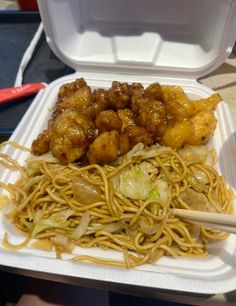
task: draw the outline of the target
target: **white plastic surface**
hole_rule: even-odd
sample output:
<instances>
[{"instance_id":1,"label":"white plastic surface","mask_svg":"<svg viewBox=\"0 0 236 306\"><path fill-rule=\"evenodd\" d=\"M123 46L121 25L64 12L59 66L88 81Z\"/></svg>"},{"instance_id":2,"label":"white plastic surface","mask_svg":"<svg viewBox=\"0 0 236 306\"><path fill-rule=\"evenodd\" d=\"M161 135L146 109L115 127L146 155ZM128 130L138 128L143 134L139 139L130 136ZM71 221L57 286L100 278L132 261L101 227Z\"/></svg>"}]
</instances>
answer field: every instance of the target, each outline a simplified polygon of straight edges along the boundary
<instances>
[{"instance_id":1,"label":"white plastic surface","mask_svg":"<svg viewBox=\"0 0 236 306\"><path fill-rule=\"evenodd\" d=\"M49 45L53 51L64 63L78 71L86 69L101 71L112 69L123 73L128 69L134 73L142 73L168 76L196 78L208 73L218 67L229 55L236 39L236 0L230 0L120 0L116 1L112 0L38 0L40 12Z\"/></svg>"},{"instance_id":2,"label":"white plastic surface","mask_svg":"<svg viewBox=\"0 0 236 306\"><path fill-rule=\"evenodd\" d=\"M231 235L226 241L212 244L210 248L210 254L208 258L199 260L194 260L183 258L175 258L164 257L154 265L147 264L130 270L113 268L85 263L73 263L67 260L69 255L64 256L64 260L55 260L55 253L49 253L38 250L27 248L15 253L9 252L0 247L0 261L1 265L34 272L42 272L62 276L94 280L98 282L103 281L111 283L140 286L148 288L154 288L200 293L223 293L236 289L236 275L235 271L236 253L236 235ZM33 103L14 133L11 139L26 146L30 147L32 142L45 127L57 97L59 87L64 83L71 82L77 77L84 77L89 85L94 88L98 87L109 88L113 79L128 82L142 82L145 86L155 81L167 84L176 84L182 86L189 96L196 98L209 96L213 91L193 81L189 81L166 79L158 79L150 76L145 79L141 76L126 75L96 74L92 72L83 73L69 76L59 79L48 86L48 88L42 91ZM213 138L208 146L216 148L219 159L219 169L225 177L229 185L233 187L236 179L234 170L236 166L236 156L233 129L227 107L221 102L217 110L218 125ZM114 251L103 251L97 248L85 249L77 248L74 253L93 255L103 258L120 259L122 255ZM14 227L7 222L1 212L0 217L0 239L2 239L4 232L8 231L10 241L17 244L21 239L16 233ZM17 177L16 173L0 168L0 181L14 182ZM21 163L27 158L27 154L7 146L6 151Z\"/></svg>"}]
</instances>

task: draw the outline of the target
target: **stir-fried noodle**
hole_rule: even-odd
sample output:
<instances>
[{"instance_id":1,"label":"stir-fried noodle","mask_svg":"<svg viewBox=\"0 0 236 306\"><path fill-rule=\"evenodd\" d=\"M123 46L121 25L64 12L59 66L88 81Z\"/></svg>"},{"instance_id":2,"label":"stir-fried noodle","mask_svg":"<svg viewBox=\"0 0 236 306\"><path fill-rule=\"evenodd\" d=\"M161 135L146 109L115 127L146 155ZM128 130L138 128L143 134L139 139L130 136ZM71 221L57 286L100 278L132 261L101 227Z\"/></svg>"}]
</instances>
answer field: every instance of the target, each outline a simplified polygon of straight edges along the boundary
<instances>
[{"instance_id":1,"label":"stir-fried noodle","mask_svg":"<svg viewBox=\"0 0 236 306\"><path fill-rule=\"evenodd\" d=\"M234 197L232 191L227 187L224 179L211 165L214 158L214 152L203 147L198 149L188 146L178 152L172 149L156 145L146 149L142 144L138 144L132 150L113 165L100 166L96 164L85 166L74 164L62 165L54 161L50 161L42 157L28 159L25 165L21 167L18 163L4 154L1 154L1 164L9 168L20 171L20 177L15 184L7 184L1 183L1 187L7 190L10 195L13 208L6 216L27 238L22 244L14 246L9 242L6 233L3 240L3 244L6 248L17 250L27 245L31 239L36 239L33 246L47 250L55 250L58 258L63 252L72 253L75 246L86 248L97 247L104 249L111 249L124 253L124 261L102 259L85 255L71 256L75 262L85 261L131 268L145 263L153 263L163 256L175 256L204 257L208 254L207 248L209 240L222 240L227 238L228 234L215 229L208 229L201 226L191 224L172 215L172 208L192 209L232 214L232 206Z\"/></svg>"}]
</instances>

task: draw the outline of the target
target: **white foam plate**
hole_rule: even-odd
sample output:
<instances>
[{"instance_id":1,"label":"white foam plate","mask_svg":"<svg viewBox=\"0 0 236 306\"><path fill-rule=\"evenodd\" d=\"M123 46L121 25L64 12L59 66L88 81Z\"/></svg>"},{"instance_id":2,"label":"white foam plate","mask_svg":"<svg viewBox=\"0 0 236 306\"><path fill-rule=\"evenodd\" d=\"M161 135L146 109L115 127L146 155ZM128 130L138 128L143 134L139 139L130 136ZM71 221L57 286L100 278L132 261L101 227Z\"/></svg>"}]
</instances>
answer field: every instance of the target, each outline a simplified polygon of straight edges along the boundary
<instances>
[{"instance_id":1,"label":"white foam plate","mask_svg":"<svg viewBox=\"0 0 236 306\"><path fill-rule=\"evenodd\" d=\"M41 251L27 247L18 252L11 252L0 247L0 265L10 268L15 268L32 273L43 272L55 277L75 278L79 280L92 280L96 282L108 282L116 286L123 285L134 285L146 288L161 289L208 294L223 293L236 289L236 236L232 235L224 242L211 243L208 258L196 260L191 259L163 257L153 265L148 264L129 270L84 263L73 263L68 260L68 256L64 256L62 260L55 259L55 254ZM111 86L112 80L127 82L140 82L145 86L157 80L162 84L173 84L180 85L190 97L199 98L204 98L212 94L212 90L192 80L164 78L160 79L153 77L99 73L86 72L79 74L75 74L59 79L40 92L30 107L10 139L30 148L32 142L46 126L56 99L59 88L63 83L74 81L78 77L84 77L88 84L94 88L99 87L107 88ZM218 167L230 187L234 188L236 161L234 131L228 108L223 101L218 107L216 114L219 121L213 138L208 145L215 148L219 159ZM78 254L87 254L109 259L122 259L122 255L115 251L104 251L97 248L86 249L77 247L73 253ZM16 232L15 228L7 222L1 211L0 218L0 240L5 232L9 232L9 240L13 243L19 243L22 239ZM8 146L3 150L22 164L27 157L27 153L25 153ZM0 168L0 180L6 183L15 181L17 177L16 173Z\"/></svg>"}]
</instances>

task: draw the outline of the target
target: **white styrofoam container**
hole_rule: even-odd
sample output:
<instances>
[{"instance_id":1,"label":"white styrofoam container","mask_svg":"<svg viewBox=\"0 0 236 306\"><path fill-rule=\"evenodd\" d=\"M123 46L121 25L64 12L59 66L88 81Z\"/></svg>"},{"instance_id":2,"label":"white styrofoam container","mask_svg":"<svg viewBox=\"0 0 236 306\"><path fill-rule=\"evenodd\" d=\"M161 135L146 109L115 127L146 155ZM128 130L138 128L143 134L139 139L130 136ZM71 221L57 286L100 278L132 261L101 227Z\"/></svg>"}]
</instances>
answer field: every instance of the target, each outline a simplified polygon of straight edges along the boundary
<instances>
[{"instance_id":1,"label":"white styrofoam container","mask_svg":"<svg viewBox=\"0 0 236 306\"><path fill-rule=\"evenodd\" d=\"M104 0L49 0L38 0L39 7L48 43L55 54L64 62L76 70L75 74L64 77L53 82L37 96L10 139L30 148L32 142L46 126L56 99L59 88L62 84L73 81L77 78L84 77L88 84L94 88L98 87L109 88L113 80L125 82L140 82L145 86L153 82L164 84L174 84L182 86L189 96L195 98L211 96L213 91L197 82L197 78L211 71L221 64L230 53L236 36L236 0L146 0L122 0L118 1ZM26 248L16 254L0 248L0 264L5 267L23 270L29 274L38 272L56 276L94 282L104 282L118 286L134 286L150 289L160 289L207 294L224 293L236 289L236 236L232 235L225 241L210 244L210 256L201 260L164 257L152 266L148 264L129 270L101 266L85 263L76 264L67 260L67 256L62 260L55 260L54 254ZM229 186L234 188L236 163L235 134L227 103L221 102L217 109L218 125L213 138L208 145L215 148L219 158L219 170L224 176ZM97 248L85 249L77 248L74 254L86 254L118 260L122 255L114 251L103 251ZM20 239L13 226L8 224L1 213L0 218L0 239L6 231L10 233L10 241L19 243ZM0 167L0 180L6 182L15 182L17 175ZM8 147L4 150L23 164L28 155Z\"/></svg>"}]
</instances>

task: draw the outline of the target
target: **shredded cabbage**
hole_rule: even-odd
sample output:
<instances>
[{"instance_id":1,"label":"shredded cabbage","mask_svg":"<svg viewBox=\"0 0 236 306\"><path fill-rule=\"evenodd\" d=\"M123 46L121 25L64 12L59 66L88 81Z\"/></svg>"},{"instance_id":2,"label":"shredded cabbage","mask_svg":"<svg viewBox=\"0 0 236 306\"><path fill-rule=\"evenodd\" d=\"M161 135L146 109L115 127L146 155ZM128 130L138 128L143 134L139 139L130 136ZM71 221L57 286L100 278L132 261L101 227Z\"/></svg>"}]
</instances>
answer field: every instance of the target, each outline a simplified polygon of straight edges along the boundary
<instances>
[{"instance_id":1,"label":"shredded cabbage","mask_svg":"<svg viewBox=\"0 0 236 306\"><path fill-rule=\"evenodd\" d=\"M120 176L120 181L119 190L121 194L132 199L140 199L144 200L148 199L154 202L158 200L164 203L168 202L169 194L169 190L168 183L163 180L158 180L158 179L151 183L151 174L153 173L158 174L157 169L150 163L146 162L142 162L140 165L136 166L122 172ZM159 204L154 203L148 206L153 213L157 214L159 209Z\"/></svg>"},{"instance_id":2,"label":"shredded cabbage","mask_svg":"<svg viewBox=\"0 0 236 306\"><path fill-rule=\"evenodd\" d=\"M156 187L158 194L159 192L159 199L164 203L168 202L169 196L169 188L168 183L164 180L156 180L155 183L155 189Z\"/></svg>"},{"instance_id":3,"label":"shredded cabbage","mask_svg":"<svg viewBox=\"0 0 236 306\"><path fill-rule=\"evenodd\" d=\"M121 194L132 199L147 199L150 192L151 192L152 188L152 184L149 180L149 174L145 168L140 165L138 166L133 166L131 169L123 171L120 176L120 183L119 190Z\"/></svg>"},{"instance_id":4,"label":"shredded cabbage","mask_svg":"<svg viewBox=\"0 0 236 306\"><path fill-rule=\"evenodd\" d=\"M155 201L156 200L160 200L160 193L158 191L156 185L150 192L148 195L148 199L151 200Z\"/></svg>"},{"instance_id":5,"label":"shredded cabbage","mask_svg":"<svg viewBox=\"0 0 236 306\"><path fill-rule=\"evenodd\" d=\"M70 220L67 219L75 212L71 209L67 209L55 213L53 214L48 218L47 219L43 219L43 215L41 210L37 212L34 220L34 225L35 223L32 233L32 237L34 237L38 234L46 229L51 228L64 228L70 225Z\"/></svg>"},{"instance_id":6,"label":"shredded cabbage","mask_svg":"<svg viewBox=\"0 0 236 306\"><path fill-rule=\"evenodd\" d=\"M79 225L73 232L71 235L71 239L72 238L75 240L77 240L84 235L88 228L90 221L91 220L89 211L85 211L82 215L81 221Z\"/></svg>"},{"instance_id":7,"label":"shredded cabbage","mask_svg":"<svg viewBox=\"0 0 236 306\"><path fill-rule=\"evenodd\" d=\"M158 144L153 145L150 147L146 147L143 145L145 144L139 143L133 147L131 151L128 152L126 156L127 156L128 159L133 159L131 158L141 156L143 157L147 159L147 158L151 158L157 156L161 154L163 154L163 152L167 152L171 151L171 148L163 146L161 146Z\"/></svg>"},{"instance_id":8,"label":"shredded cabbage","mask_svg":"<svg viewBox=\"0 0 236 306\"><path fill-rule=\"evenodd\" d=\"M194 175L189 173L188 175L187 173L186 179L187 183L195 190L201 193L205 191L206 189L206 185L202 181L198 179L198 177Z\"/></svg>"},{"instance_id":9,"label":"shredded cabbage","mask_svg":"<svg viewBox=\"0 0 236 306\"><path fill-rule=\"evenodd\" d=\"M186 145L183 148L178 151L178 152L183 159L187 161L193 161L195 160L210 166L212 167L216 164L217 160L217 158L216 153L214 149L209 149L205 146L204 145L200 146L196 146Z\"/></svg>"}]
</instances>

